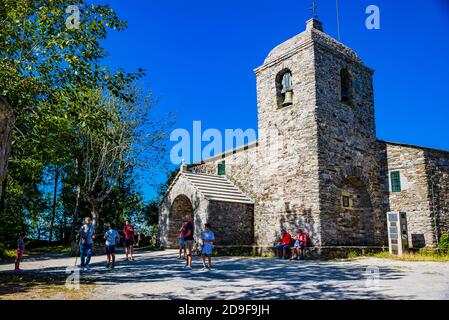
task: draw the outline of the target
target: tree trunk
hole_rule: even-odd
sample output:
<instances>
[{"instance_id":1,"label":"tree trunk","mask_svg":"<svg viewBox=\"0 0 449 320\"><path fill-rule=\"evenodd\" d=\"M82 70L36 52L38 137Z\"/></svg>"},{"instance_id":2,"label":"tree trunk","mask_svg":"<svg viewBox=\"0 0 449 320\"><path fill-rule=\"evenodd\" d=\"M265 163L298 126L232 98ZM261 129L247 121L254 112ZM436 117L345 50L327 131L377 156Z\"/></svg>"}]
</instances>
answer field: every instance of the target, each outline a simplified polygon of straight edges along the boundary
<instances>
[{"instance_id":1,"label":"tree trunk","mask_svg":"<svg viewBox=\"0 0 449 320\"><path fill-rule=\"evenodd\" d=\"M77 225L78 221L80 203L81 199L81 185L79 181L79 178L81 162L79 158L77 158L76 163L76 171L77 181L76 190L75 207L72 216L72 221L70 237L71 247L71 255L74 256L77 254L78 249L76 243Z\"/></svg>"},{"instance_id":2,"label":"tree trunk","mask_svg":"<svg viewBox=\"0 0 449 320\"><path fill-rule=\"evenodd\" d=\"M10 106L2 96L0 96L0 203L3 203L4 199L4 195L5 189L3 183L5 180L7 172L9 157L11 149L12 139L12 133L15 120L12 110ZM3 206L1 209L3 210Z\"/></svg>"},{"instance_id":3,"label":"tree trunk","mask_svg":"<svg viewBox=\"0 0 449 320\"><path fill-rule=\"evenodd\" d=\"M95 202L96 201L91 201L91 208L92 221L95 231L97 231L99 226L99 216Z\"/></svg>"},{"instance_id":4,"label":"tree trunk","mask_svg":"<svg viewBox=\"0 0 449 320\"><path fill-rule=\"evenodd\" d=\"M4 212L5 208L5 199L4 195L6 191L7 185L7 179L4 179L2 183L0 183L0 214L2 214Z\"/></svg>"},{"instance_id":5,"label":"tree trunk","mask_svg":"<svg viewBox=\"0 0 449 320\"><path fill-rule=\"evenodd\" d=\"M53 234L55 218L56 218L57 202L57 191L59 180L59 169L57 168L55 169L54 188L53 201L52 210L52 214L50 223L49 240L49 245L53 244L52 243Z\"/></svg>"},{"instance_id":6,"label":"tree trunk","mask_svg":"<svg viewBox=\"0 0 449 320\"><path fill-rule=\"evenodd\" d=\"M61 235L60 240L63 245L67 244L67 216L68 214L66 210L64 210L63 219L61 229Z\"/></svg>"}]
</instances>

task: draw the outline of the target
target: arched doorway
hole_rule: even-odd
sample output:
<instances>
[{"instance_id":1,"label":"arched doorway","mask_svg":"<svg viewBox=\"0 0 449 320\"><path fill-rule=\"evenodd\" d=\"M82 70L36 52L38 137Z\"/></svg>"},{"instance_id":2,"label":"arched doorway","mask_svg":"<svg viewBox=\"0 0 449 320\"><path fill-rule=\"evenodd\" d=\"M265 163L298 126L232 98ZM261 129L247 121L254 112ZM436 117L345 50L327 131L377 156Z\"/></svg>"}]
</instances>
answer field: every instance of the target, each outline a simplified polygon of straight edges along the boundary
<instances>
[{"instance_id":1,"label":"arched doorway","mask_svg":"<svg viewBox=\"0 0 449 320\"><path fill-rule=\"evenodd\" d=\"M191 202L189 198L184 195L179 195L173 202L170 210L168 228L168 248L177 248L178 244L179 232L182 225L183 219L185 215L191 215L193 219L193 207Z\"/></svg>"},{"instance_id":2,"label":"arched doorway","mask_svg":"<svg viewBox=\"0 0 449 320\"><path fill-rule=\"evenodd\" d=\"M366 186L362 180L357 177L347 177L343 182L339 189L336 206L337 210L336 222L337 232L337 239L338 245L347 246L370 246L374 245L374 215L371 200Z\"/></svg>"}]
</instances>

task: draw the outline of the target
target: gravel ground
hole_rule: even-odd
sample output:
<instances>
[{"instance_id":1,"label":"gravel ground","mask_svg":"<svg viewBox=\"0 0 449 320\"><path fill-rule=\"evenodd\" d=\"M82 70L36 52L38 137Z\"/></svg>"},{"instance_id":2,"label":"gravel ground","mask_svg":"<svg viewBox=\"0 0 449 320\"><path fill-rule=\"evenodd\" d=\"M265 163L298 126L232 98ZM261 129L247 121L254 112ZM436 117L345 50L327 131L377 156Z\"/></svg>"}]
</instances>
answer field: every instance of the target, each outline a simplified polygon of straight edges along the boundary
<instances>
[{"instance_id":1,"label":"gravel ground","mask_svg":"<svg viewBox=\"0 0 449 320\"><path fill-rule=\"evenodd\" d=\"M416 299L449 299L449 263L429 262L406 262L383 259L368 258L349 261L332 261L328 262L312 261L281 261L272 259L224 257L214 259L215 264L212 270L203 272L199 257L195 257L193 270L186 270L183 265L183 261L176 259L176 251L138 253L134 262L124 262L122 253L118 255L117 268L112 272L107 272L104 267L104 257L93 257L91 270L81 273L82 282L94 283L96 290L85 299L312 299L401 299L405 300ZM68 266L73 266L75 258L52 254L25 258L22 267L26 274L53 275L64 275ZM0 265L0 274L11 272L12 264Z\"/></svg>"}]
</instances>

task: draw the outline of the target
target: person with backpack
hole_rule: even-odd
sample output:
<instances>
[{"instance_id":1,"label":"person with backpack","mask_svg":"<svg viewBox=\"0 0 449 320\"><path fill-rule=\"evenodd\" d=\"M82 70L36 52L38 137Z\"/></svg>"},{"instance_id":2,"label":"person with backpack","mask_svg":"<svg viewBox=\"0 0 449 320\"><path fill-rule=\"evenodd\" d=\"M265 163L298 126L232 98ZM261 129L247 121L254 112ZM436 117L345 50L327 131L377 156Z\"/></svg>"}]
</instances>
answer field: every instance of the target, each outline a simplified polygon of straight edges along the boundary
<instances>
[{"instance_id":1,"label":"person with backpack","mask_svg":"<svg viewBox=\"0 0 449 320\"><path fill-rule=\"evenodd\" d=\"M126 253L125 261L129 261L129 256L131 257L131 261L134 261L133 252L134 241L134 237L135 233L134 232L134 228L132 225L130 220L126 220L125 222L125 226L123 230L123 231L125 235L125 255Z\"/></svg>"},{"instance_id":2,"label":"person with backpack","mask_svg":"<svg viewBox=\"0 0 449 320\"><path fill-rule=\"evenodd\" d=\"M81 268L86 271L89 267L89 266L92 255L93 243L93 239L95 239L95 230L91 220L90 216L85 216L85 223L79 230L78 236L80 239L80 250Z\"/></svg>"}]
</instances>

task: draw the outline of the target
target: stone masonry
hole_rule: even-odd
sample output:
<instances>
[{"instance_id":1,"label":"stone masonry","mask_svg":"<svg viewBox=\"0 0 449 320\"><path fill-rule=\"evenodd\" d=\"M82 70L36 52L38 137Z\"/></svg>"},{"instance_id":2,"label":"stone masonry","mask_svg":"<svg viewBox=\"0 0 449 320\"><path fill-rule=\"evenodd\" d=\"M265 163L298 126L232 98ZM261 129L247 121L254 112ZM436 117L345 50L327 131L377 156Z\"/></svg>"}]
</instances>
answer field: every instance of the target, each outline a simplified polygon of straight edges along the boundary
<instances>
[{"instance_id":1,"label":"stone masonry","mask_svg":"<svg viewBox=\"0 0 449 320\"><path fill-rule=\"evenodd\" d=\"M190 167L192 174L219 176L218 165L225 161L226 177L253 201L249 204L239 205L223 202L211 203L197 194L191 200L194 208L205 206L209 215L200 214L195 219L216 224L223 239L220 245L253 246L263 251L271 248L278 240L280 231L283 227L294 234L298 226L309 232L311 246L322 252L329 249L360 247L378 248L387 245L386 213L390 211L407 212L410 243L416 248L435 244L436 236L449 229L449 152L379 141L376 137L374 109L373 70L365 66L354 51L324 33L320 21L310 19L305 31L273 49L260 67L256 69L258 108L258 141L203 161ZM172 227L168 218L177 207L173 203L176 196L195 194L188 182L180 178L169 191L161 204L160 216L161 238L166 239ZM293 86L292 103L284 103L281 79L287 72L291 75ZM401 191L393 192L390 183L391 172L400 172ZM239 240L235 229L243 233Z\"/></svg>"}]
</instances>

